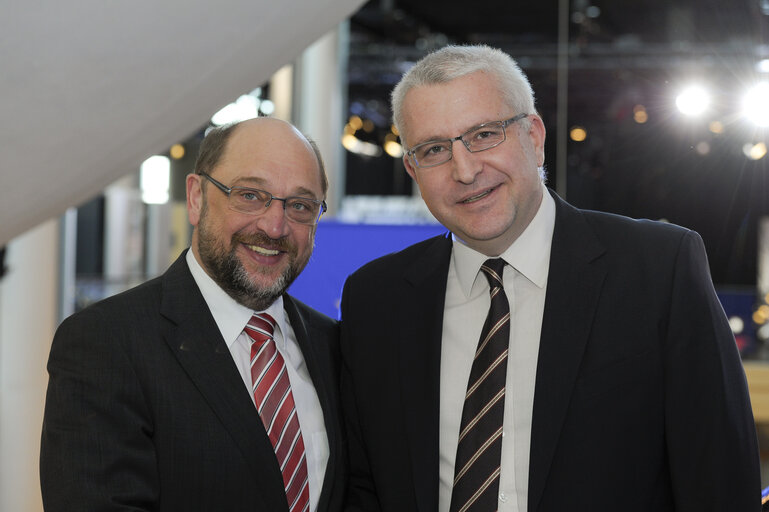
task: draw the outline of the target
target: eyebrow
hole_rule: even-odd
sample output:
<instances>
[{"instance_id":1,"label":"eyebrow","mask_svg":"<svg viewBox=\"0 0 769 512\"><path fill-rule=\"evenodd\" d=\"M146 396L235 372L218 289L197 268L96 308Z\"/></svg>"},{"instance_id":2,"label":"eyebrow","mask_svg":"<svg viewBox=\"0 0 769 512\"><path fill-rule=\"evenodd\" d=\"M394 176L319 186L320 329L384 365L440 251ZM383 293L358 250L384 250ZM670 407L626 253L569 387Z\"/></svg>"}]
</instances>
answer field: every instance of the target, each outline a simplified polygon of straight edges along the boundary
<instances>
[{"instance_id":1,"label":"eyebrow","mask_svg":"<svg viewBox=\"0 0 769 512\"><path fill-rule=\"evenodd\" d=\"M236 179L231 187L241 187L262 189L261 187L266 186L266 180L259 177L241 177ZM310 198L318 200L314 192L308 188L300 186L298 187L290 194L286 197L300 197L309 196Z\"/></svg>"},{"instance_id":2,"label":"eyebrow","mask_svg":"<svg viewBox=\"0 0 769 512\"><path fill-rule=\"evenodd\" d=\"M424 140L413 145L412 148L420 145L429 143L434 142L443 141L452 139L455 137L443 136L431 136ZM472 125L461 132L461 135L463 135L469 131L470 131L489 123L498 122L499 120L493 119L491 120L483 121L479 123Z\"/></svg>"}]
</instances>

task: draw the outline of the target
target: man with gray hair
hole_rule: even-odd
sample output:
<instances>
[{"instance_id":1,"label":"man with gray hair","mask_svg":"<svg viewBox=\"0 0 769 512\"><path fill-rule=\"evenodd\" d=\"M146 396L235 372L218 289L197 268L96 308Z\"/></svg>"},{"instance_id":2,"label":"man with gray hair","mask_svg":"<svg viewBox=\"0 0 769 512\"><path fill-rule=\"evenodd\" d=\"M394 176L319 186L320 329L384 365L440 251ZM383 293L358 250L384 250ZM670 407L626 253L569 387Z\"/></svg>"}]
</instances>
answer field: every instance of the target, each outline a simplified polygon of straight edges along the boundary
<instances>
[{"instance_id":1,"label":"man with gray hair","mask_svg":"<svg viewBox=\"0 0 769 512\"><path fill-rule=\"evenodd\" d=\"M576 209L544 185L545 125L535 109L530 83L512 58L487 46L449 46L425 57L406 73L391 95L394 119L406 151L403 161L431 212L450 232L371 262L348 277L342 297L342 394L348 432L351 476L347 499L348 511L631 511L756 511L760 509L759 462L756 435L744 373L734 339L712 284L700 235L678 226Z\"/></svg>"}]
</instances>

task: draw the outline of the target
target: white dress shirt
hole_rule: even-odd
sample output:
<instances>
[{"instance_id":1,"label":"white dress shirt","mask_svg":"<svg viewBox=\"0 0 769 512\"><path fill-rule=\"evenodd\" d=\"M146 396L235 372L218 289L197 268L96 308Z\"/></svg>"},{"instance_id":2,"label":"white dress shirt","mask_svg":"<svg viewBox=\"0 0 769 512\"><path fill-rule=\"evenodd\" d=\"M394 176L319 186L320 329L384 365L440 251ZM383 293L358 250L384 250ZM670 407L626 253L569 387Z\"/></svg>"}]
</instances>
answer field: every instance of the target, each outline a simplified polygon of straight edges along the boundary
<instances>
[{"instance_id":1,"label":"white dress shirt","mask_svg":"<svg viewBox=\"0 0 769 512\"><path fill-rule=\"evenodd\" d=\"M503 276L504 288L510 306L511 324L508 357L498 508L499 512L525 512L527 508L529 454L535 379L555 216L555 203L543 184L543 199L533 220L515 242L501 256L507 263ZM490 307L489 283L479 268L489 257L468 247L455 237L448 275L443 324L440 385L440 464L439 512L449 511L454 473L454 465L464 400L474 355L485 319Z\"/></svg>"},{"instance_id":2,"label":"white dress shirt","mask_svg":"<svg viewBox=\"0 0 769 512\"><path fill-rule=\"evenodd\" d=\"M316 511L329 456L328 438L325 429L323 412L294 332L285 314L282 296L263 312L270 314L276 321L274 337L277 349L284 358L305 446L311 511ZM251 387L250 360L250 341L243 331L254 311L238 303L223 291L203 269L194 256L193 252L189 249L186 259L193 277L201 292L227 345L252 401L255 402Z\"/></svg>"}]
</instances>

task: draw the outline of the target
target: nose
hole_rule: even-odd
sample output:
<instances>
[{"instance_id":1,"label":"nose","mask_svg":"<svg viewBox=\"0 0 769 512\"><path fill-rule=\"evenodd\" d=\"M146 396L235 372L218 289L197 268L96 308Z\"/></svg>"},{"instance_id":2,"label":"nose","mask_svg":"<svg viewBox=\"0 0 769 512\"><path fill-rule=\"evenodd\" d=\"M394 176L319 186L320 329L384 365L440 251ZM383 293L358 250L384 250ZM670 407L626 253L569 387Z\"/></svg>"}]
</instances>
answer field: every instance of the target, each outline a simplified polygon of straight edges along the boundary
<instances>
[{"instance_id":1,"label":"nose","mask_svg":"<svg viewBox=\"0 0 769 512\"><path fill-rule=\"evenodd\" d=\"M288 235L288 222L285 216L285 204L282 199L273 198L265 208L264 212L255 218L256 226L271 238L276 239Z\"/></svg>"},{"instance_id":2,"label":"nose","mask_svg":"<svg viewBox=\"0 0 769 512\"><path fill-rule=\"evenodd\" d=\"M452 176L454 180L464 184L471 184L475 181L476 177L482 170L482 164L464 145L461 141L455 141L452 146L452 158L450 162L452 166Z\"/></svg>"}]
</instances>

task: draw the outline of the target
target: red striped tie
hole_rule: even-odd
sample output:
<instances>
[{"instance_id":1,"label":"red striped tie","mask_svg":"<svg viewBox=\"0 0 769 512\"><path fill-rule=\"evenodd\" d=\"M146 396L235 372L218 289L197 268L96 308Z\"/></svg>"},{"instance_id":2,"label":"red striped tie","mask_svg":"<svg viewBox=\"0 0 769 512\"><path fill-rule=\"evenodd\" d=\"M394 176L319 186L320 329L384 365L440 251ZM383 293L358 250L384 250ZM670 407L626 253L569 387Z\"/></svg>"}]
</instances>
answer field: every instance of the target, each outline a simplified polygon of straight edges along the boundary
<instances>
[{"instance_id":1,"label":"red striped tie","mask_svg":"<svg viewBox=\"0 0 769 512\"><path fill-rule=\"evenodd\" d=\"M252 389L258 411L274 449L282 474L288 504L290 512L304 512L309 510L309 497L308 474L303 440L284 359L277 350L273 336L275 320L266 313L254 314L244 330L251 340L251 367Z\"/></svg>"}]
</instances>

